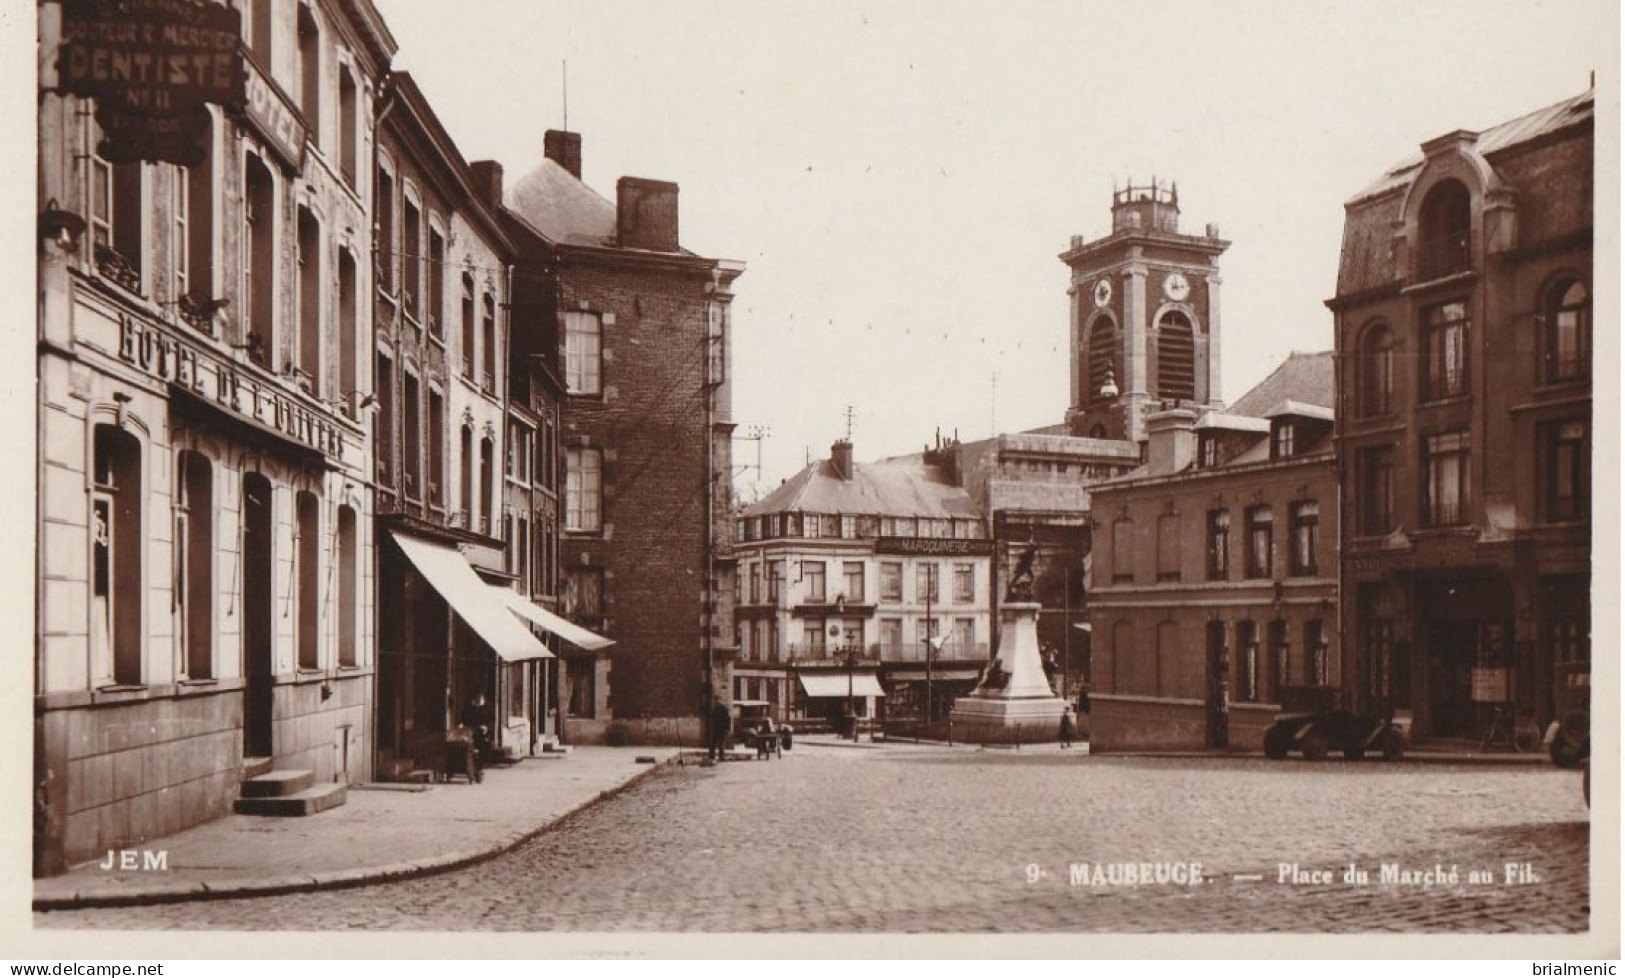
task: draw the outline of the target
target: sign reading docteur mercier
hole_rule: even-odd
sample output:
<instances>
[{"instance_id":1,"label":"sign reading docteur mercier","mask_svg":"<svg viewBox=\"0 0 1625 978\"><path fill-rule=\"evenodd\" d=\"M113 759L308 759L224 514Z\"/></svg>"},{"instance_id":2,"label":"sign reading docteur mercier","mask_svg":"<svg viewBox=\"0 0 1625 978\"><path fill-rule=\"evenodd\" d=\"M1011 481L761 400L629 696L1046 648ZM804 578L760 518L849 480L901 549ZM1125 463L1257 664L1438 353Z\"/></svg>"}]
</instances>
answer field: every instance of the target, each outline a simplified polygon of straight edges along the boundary
<instances>
[{"instance_id":1,"label":"sign reading docteur mercier","mask_svg":"<svg viewBox=\"0 0 1625 978\"><path fill-rule=\"evenodd\" d=\"M992 552L992 542L987 540L916 537L881 537L876 540L875 549L876 554L931 556L989 556Z\"/></svg>"},{"instance_id":2,"label":"sign reading docteur mercier","mask_svg":"<svg viewBox=\"0 0 1625 978\"><path fill-rule=\"evenodd\" d=\"M148 375L176 386L224 411L265 427L336 460L344 459L345 441L343 430L280 389L208 351L174 335L127 317L122 320L118 356Z\"/></svg>"},{"instance_id":3,"label":"sign reading docteur mercier","mask_svg":"<svg viewBox=\"0 0 1625 978\"><path fill-rule=\"evenodd\" d=\"M240 46L240 13L234 8L201 0L63 0L62 40L57 66L61 90L97 100L97 118L105 137L97 151L110 161L151 160L193 165L202 160L209 119L204 104L240 104L245 96L245 77Z\"/></svg>"}]
</instances>

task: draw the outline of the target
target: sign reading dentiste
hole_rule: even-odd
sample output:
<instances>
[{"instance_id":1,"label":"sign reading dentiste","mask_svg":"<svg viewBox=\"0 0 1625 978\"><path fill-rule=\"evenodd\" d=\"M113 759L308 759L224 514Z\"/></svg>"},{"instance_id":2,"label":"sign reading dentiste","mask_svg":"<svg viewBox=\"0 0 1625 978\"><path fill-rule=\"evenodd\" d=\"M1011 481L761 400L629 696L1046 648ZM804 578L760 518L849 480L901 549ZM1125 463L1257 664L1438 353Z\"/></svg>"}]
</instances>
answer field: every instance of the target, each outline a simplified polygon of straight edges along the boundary
<instances>
[{"instance_id":1,"label":"sign reading dentiste","mask_svg":"<svg viewBox=\"0 0 1625 978\"><path fill-rule=\"evenodd\" d=\"M209 119L205 104L234 105L244 101L246 82L240 35L241 14L234 8L201 0L62 0L62 36L57 67L61 91L97 99L96 115L104 136L97 153L113 162L148 160L193 165L203 160Z\"/></svg>"}]
</instances>

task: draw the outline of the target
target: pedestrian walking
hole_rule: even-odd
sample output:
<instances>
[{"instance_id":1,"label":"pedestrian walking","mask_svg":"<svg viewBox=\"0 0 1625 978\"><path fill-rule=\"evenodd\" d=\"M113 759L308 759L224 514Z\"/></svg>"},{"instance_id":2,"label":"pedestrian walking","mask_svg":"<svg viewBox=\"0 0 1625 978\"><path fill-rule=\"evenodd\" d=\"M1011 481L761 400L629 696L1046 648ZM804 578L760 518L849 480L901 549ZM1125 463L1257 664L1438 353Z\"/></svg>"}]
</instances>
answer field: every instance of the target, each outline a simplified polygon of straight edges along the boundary
<instances>
[{"instance_id":1,"label":"pedestrian walking","mask_svg":"<svg viewBox=\"0 0 1625 978\"><path fill-rule=\"evenodd\" d=\"M718 699L711 708L708 727L708 757L712 760L719 760L725 750L727 739L731 733L732 720L731 711L727 703Z\"/></svg>"}]
</instances>

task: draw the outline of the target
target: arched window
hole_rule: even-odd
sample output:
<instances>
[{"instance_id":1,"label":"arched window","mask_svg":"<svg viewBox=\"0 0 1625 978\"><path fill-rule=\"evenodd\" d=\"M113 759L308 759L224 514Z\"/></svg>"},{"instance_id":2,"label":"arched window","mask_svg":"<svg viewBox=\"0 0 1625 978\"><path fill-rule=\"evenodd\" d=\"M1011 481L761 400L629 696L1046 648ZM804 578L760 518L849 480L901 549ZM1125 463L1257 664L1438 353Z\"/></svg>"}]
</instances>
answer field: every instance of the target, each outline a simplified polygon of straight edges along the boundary
<instances>
[{"instance_id":1,"label":"arched window","mask_svg":"<svg viewBox=\"0 0 1625 978\"><path fill-rule=\"evenodd\" d=\"M143 636L142 600L144 535L142 513L145 495L142 480L141 444L136 437L112 424L100 424L94 428L91 528L92 567L91 644L98 677L110 677L120 685L140 685L143 680L142 640Z\"/></svg>"},{"instance_id":2,"label":"arched window","mask_svg":"<svg viewBox=\"0 0 1625 978\"><path fill-rule=\"evenodd\" d=\"M491 438L487 437L482 439L480 447L480 500L484 511L480 523L480 532L495 536L502 531L496 519L497 508L495 495L494 464L494 445Z\"/></svg>"},{"instance_id":3,"label":"arched window","mask_svg":"<svg viewBox=\"0 0 1625 978\"><path fill-rule=\"evenodd\" d=\"M1471 268L1470 236L1471 226L1471 200L1467 188L1457 180L1444 180L1431 189L1424 200L1419 214L1418 277L1424 280L1442 277Z\"/></svg>"},{"instance_id":4,"label":"arched window","mask_svg":"<svg viewBox=\"0 0 1625 978\"><path fill-rule=\"evenodd\" d=\"M1552 284L1544 293L1540 314L1540 380L1544 383L1557 383L1586 379L1589 375L1591 336L1591 300L1585 284L1578 279L1565 277Z\"/></svg>"},{"instance_id":5,"label":"arched window","mask_svg":"<svg viewBox=\"0 0 1625 978\"><path fill-rule=\"evenodd\" d=\"M1109 374L1115 383L1120 383L1117 373L1121 366L1116 363L1118 344L1118 331L1115 323L1111 318L1103 316L1094 320L1089 330L1087 381L1087 389L1080 400L1085 404L1103 404L1112 399L1101 393Z\"/></svg>"},{"instance_id":6,"label":"arched window","mask_svg":"<svg viewBox=\"0 0 1625 978\"><path fill-rule=\"evenodd\" d=\"M473 431L469 425L464 424L461 429L460 452L460 486L459 501L462 511L461 526L471 530L475 527L475 514L477 510L473 493Z\"/></svg>"},{"instance_id":7,"label":"arched window","mask_svg":"<svg viewBox=\"0 0 1625 978\"><path fill-rule=\"evenodd\" d=\"M1393 335L1385 324L1377 324L1367 329L1360 339L1356 363L1358 400L1358 414L1368 417L1390 414L1392 410L1394 367Z\"/></svg>"},{"instance_id":8,"label":"arched window","mask_svg":"<svg viewBox=\"0 0 1625 978\"><path fill-rule=\"evenodd\" d=\"M1195 349L1193 328L1190 319L1181 312L1171 310L1163 315L1159 321L1157 331L1157 393L1160 398L1171 401L1195 399Z\"/></svg>"},{"instance_id":9,"label":"arched window","mask_svg":"<svg viewBox=\"0 0 1625 978\"><path fill-rule=\"evenodd\" d=\"M196 451L183 451L179 457L177 486L178 490L175 537L176 603L178 634L187 677L193 679L213 678L213 597L214 511L212 466L207 457Z\"/></svg>"}]
</instances>

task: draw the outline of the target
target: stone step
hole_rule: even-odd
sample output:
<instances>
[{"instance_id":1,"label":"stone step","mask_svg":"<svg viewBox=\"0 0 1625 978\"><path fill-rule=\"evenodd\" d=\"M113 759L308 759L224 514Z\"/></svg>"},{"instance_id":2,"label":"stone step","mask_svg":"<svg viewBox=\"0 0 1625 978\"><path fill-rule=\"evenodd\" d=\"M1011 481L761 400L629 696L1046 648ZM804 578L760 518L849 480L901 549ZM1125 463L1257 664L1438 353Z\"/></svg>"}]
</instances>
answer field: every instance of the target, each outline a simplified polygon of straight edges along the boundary
<instances>
[{"instance_id":1,"label":"stone step","mask_svg":"<svg viewBox=\"0 0 1625 978\"><path fill-rule=\"evenodd\" d=\"M314 782L314 774L312 770L292 769L294 770L273 770L243 781L240 788L240 797L249 798L275 797L292 795L311 787Z\"/></svg>"},{"instance_id":2,"label":"stone step","mask_svg":"<svg viewBox=\"0 0 1625 978\"><path fill-rule=\"evenodd\" d=\"M274 761L272 757L244 757L242 764L242 777L245 781L269 772L273 769Z\"/></svg>"},{"instance_id":3,"label":"stone step","mask_svg":"<svg viewBox=\"0 0 1625 978\"><path fill-rule=\"evenodd\" d=\"M270 816L305 816L315 814L344 805L347 795L347 786L343 783L331 783L308 788L293 794L273 797L245 797L237 799L234 808L236 814Z\"/></svg>"}]
</instances>

